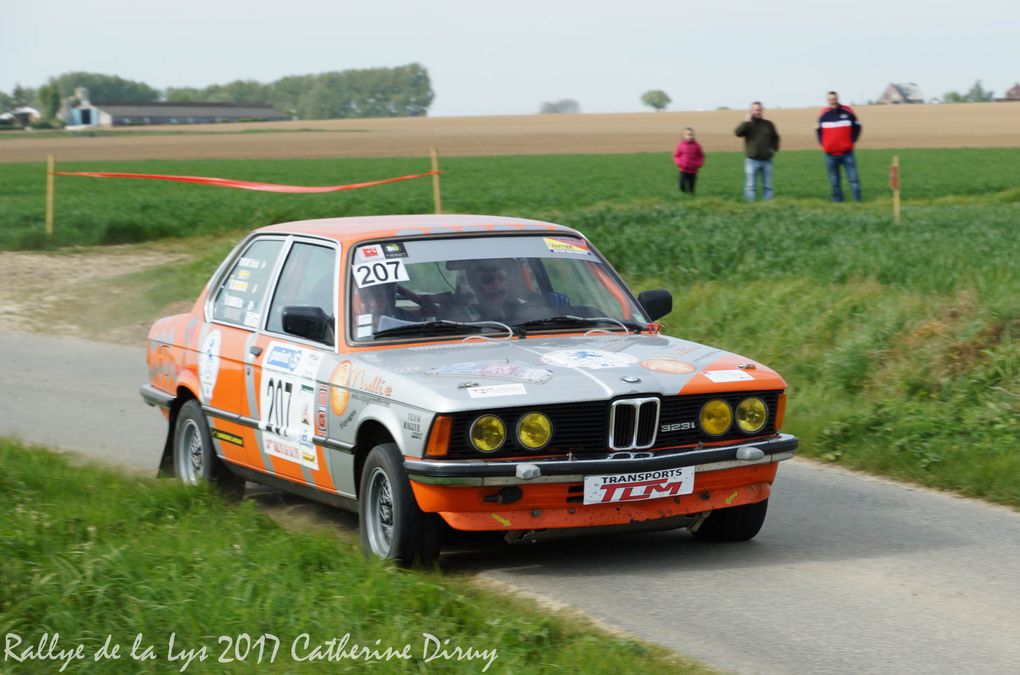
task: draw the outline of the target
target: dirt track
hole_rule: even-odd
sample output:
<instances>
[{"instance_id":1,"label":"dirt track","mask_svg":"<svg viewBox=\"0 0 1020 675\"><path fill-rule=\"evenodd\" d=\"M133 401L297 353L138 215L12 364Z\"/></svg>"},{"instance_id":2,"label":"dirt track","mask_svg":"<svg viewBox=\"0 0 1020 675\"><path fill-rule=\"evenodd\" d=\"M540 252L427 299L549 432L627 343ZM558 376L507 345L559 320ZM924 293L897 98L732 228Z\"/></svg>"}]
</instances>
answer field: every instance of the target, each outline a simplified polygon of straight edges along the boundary
<instances>
[{"instance_id":1,"label":"dirt track","mask_svg":"<svg viewBox=\"0 0 1020 675\"><path fill-rule=\"evenodd\" d=\"M122 302L133 290L119 281L122 276L193 258L195 253L167 246L157 248L134 245L123 245L53 253L0 251L0 332L30 332L64 336L76 336L134 345L143 345L151 320L114 325L107 324L104 309L112 303ZM181 303L174 310L181 311L190 303Z\"/></svg>"},{"instance_id":2,"label":"dirt track","mask_svg":"<svg viewBox=\"0 0 1020 675\"><path fill-rule=\"evenodd\" d=\"M33 138L30 133L0 139L0 163L44 161L47 154L54 154L59 161L237 158L307 158L369 156L427 156L430 147L437 147L442 155L548 154L642 152L660 152L673 148L683 127L693 126L707 151L737 151L741 147L732 130L743 117L743 111L727 111L438 118L394 118L359 120L338 120L161 127L145 127L145 131L172 130L174 135L151 135L126 131L113 137ZM864 129L860 149L898 147L1020 147L1020 103L989 103L903 106L865 106L856 108ZM814 129L819 108L766 110L766 116L778 125L784 150L816 148ZM248 130L261 133L223 133Z\"/></svg>"}]
</instances>

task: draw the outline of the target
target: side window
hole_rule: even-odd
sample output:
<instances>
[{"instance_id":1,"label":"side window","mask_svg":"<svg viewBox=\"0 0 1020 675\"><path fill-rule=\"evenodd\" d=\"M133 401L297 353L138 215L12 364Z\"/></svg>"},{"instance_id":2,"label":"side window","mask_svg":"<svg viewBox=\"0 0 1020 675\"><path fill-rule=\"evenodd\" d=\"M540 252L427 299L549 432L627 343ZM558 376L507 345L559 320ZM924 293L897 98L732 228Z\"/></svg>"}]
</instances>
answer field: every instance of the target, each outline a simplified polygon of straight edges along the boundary
<instances>
[{"instance_id":1,"label":"side window","mask_svg":"<svg viewBox=\"0 0 1020 675\"><path fill-rule=\"evenodd\" d=\"M335 252L332 248L299 242L293 245L281 272L269 313L267 330L284 334L282 318L283 308L290 306L319 307L330 318L335 317Z\"/></svg>"},{"instance_id":2,"label":"side window","mask_svg":"<svg viewBox=\"0 0 1020 675\"><path fill-rule=\"evenodd\" d=\"M254 241L244 252L220 286L216 291L212 312L213 319L242 325L254 329L260 325L271 274L283 244L282 240L275 239L269 240L264 239Z\"/></svg>"}]
</instances>

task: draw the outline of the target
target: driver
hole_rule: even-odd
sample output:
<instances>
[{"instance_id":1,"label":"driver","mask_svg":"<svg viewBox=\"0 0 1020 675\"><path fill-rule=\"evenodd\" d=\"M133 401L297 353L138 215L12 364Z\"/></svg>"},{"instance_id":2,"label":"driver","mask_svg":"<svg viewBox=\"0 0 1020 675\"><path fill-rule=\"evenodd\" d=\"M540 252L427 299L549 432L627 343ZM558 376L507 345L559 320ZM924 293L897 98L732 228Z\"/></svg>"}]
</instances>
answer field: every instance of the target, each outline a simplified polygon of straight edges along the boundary
<instances>
[{"instance_id":1,"label":"driver","mask_svg":"<svg viewBox=\"0 0 1020 675\"><path fill-rule=\"evenodd\" d=\"M469 308L477 320L497 321L505 323L515 320L525 302L516 296L510 287L509 276L506 269L495 263L483 262L467 270L467 280L475 296L476 304Z\"/></svg>"}]
</instances>

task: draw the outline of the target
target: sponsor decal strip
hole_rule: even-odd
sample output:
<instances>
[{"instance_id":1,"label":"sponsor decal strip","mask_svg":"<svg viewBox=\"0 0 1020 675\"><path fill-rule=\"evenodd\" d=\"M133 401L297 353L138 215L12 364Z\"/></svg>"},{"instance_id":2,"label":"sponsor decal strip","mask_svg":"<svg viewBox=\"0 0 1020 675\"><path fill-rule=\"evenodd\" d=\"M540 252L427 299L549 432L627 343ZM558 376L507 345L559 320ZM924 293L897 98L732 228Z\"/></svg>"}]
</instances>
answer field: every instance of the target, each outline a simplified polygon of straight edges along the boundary
<instances>
[{"instance_id":1,"label":"sponsor decal strip","mask_svg":"<svg viewBox=\"0 0 1020 675\"><path fill-rule=\"evenodd\" d=\"M243 438L237 435L218 429L212 429L211 433L214 438L242 447L244 446Z\"/></svg>"},{"instance_id":2,"label":"sponsor decal strip","mask_svg":"<svg viewBox=\"0 0 1020 675\"><path fill-rule=\"evenodd\" d=\"M497 385L472 387L467 389L470 398L482 398L504 396L509 396L526 395L526 389L523 383L514 383Z\"/></svg>"}]
</instances>

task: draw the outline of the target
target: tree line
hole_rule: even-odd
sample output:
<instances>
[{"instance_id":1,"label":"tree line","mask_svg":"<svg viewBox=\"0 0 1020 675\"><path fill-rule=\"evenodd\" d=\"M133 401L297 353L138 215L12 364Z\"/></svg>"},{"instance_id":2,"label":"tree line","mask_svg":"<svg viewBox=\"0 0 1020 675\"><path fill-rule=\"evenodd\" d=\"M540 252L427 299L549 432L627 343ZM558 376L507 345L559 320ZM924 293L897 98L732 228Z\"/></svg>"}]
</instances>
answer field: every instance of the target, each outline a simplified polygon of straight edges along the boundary
<instances>
[{"instance_id":1,"label":"tree line","mask_svg":"<svg viewBox=\"0 0 1020 675\"><path fill-rule=\"evenodd\" d=\"M77 87L87 87L91 103L213 102L218 103L267 103L281 111L302 119L426 116L434 96L427 70L418 63L403 66L347 70L284 77L267 84L247 79L204 87L171 87L162 91L143 82L132 81L113 75L84 72L71 72L53 77L36 89L17 85L10 94L0 91L0 111L25 106L38 108L46 120L55 118L64 99L73 96Z\"/></svg>"},{"instance_id":2,"label":"tree line","mask_svg":"<svg viewBox=\"0 0 1020 675\"><path fill-rule=\"evenodd\" d=\"M946 92L942 97L942 101L946 103L979 102L984 102L993 100L994 96L994 92L986 89L982 86L982 82L979 78L970 89L963 93L954 90Z\"/></svg>"}]
</instances>

